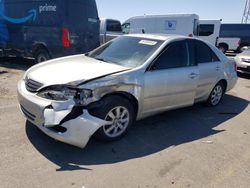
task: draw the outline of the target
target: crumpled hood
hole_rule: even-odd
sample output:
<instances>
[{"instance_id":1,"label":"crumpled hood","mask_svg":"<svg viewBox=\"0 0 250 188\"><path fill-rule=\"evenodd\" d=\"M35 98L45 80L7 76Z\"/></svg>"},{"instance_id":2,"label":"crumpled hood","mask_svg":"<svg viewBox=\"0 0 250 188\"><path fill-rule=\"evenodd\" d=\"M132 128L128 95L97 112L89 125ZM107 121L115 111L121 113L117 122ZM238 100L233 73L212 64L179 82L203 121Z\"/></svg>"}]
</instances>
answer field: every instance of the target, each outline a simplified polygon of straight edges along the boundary
<instances>
[{"instance_id":1,"label":"crumpled hood","mask_svg":"<svg viewBox=\"0 0 250 188\"><path fill-rule=\"evenodd\" d=\"M128 70L131 68L103 62L87 57L83 55L74 55L76 56L71 56L57 59L42 63L32 67L26 72L25 77L41 83L47 86L52 85L62 84L66 84L72 82L83 82L114 73L123 71Z\"/></svg>"}]
</instances>

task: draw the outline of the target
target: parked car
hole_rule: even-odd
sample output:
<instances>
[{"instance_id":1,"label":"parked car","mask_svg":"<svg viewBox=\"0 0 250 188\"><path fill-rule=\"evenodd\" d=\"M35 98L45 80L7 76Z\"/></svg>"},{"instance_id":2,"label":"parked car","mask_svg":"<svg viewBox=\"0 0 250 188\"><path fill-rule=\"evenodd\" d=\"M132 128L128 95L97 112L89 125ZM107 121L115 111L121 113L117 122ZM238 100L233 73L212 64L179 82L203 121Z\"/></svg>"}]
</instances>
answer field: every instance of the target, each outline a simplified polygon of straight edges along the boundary
<instances>
[{"instance_id":1,"label":"parked car","mask_svg":"<svg viewBox=\"0 0 250 188\"><path fill-rule=\"evenodd\" d=\"M175 34L187 36L191 36L190 37L199 35L199 16L195 14L169 14L165 15L149 15L133 17L124 22L123 27L123 33L128 34L144 33L149 34Z\"/></svg>"},{"instance_id":2,"label":"parked car","mask_svg":"<svg viewBox=\"0 0 250 188\"><path fill-rule=\"evenodd\" d=\"M218 45L219 33L220 35L221 20L200 20L199 34L199 38L209 42L214 45L216 46Z\"/></svg>"},{"instance_id":3,"label":"parked car","mask_svg":"<svg viewBox=\"0 0 250 188\"><path fill-rule=\"evenodd\" d=\"M35 58L36 62L41 62L52 58L88 52L94 49L100 45L99 32L99 19L95 0L86 0L82 1L76 0L63 0L59 1L53 0L0 0L0 51L3 51L4 56L12 55L30 57Z\"/></svg>"},{"instance_id":4,"label":"parked car","mask_svg":"<svg viewBox=\"0 0 250 188\"><path fill-rule=\"evenodd\" d=\"M238 72L248 74L250 74L250 48L249 48L243 52L239 54L235 57L235 60L237 64L237 68Z\"/></svg>"},{"instance_id":5,"label":"parked car","mask_svg":"<svg viewBox=\"0 0 250 188\"><path fill-rule=\"evenodd\" d=\"M123 34L122 32L122 28L121 24L119 20L111 19L101 18L100 21L100 41L101 45L119 36Z\"/></svg>"},{"instance_id":6,"label":"parked car","mask_svg":"<svg viewBox=\"0 0 250 188\"><path fill-rule=\"evenodd\" d=\"M222 24L221 26L220 37L223 38L240 38L240 43L237 50L238 52L242 52L250 46L250 24Z\"/></svg>"},{"instance_id":7,"label":"parked car","mask_svg":"<svg viewBox=\"0 0 250 188\"><path fill-rule=\"evenodd\" d=\"M218 40L218 48L224 53L225 53L229 50L234 51L238 51L241 41L240 38L223 38L221 36Z\"/></svg>"},{"instance_id":8,"label":"parked car","mask_svg":"<svg viewBox=\"0 0 250 188\"><path fill-rule=\"evenodd\" d=\"M156 35L136 34L132 35L121 36L86 54L67 57L53 60L36 65L28 70L18 85L18 98L21 109L27 120L39 127L46 134L57 140L83 148L93 134L98 139L106 141L118 140L126 134L134 121L169 110L193 105L198 102L204 102L211 107L219 104L225 92L233 88L237 80L237 75L234 63L228 60L225 55L212 45L197 39L192 39L188 37L173 35Z\"/></svg>"}]
</instances>

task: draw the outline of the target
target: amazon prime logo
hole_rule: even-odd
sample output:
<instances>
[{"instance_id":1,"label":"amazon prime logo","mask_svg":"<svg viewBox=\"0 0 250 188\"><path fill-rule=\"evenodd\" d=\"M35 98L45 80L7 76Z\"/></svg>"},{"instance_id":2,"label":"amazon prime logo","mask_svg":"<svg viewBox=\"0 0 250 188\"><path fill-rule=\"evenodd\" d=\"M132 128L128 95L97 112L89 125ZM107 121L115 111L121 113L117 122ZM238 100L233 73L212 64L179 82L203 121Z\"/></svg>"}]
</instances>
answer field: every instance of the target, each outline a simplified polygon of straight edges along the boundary
<instances>
[{"instance_id":1,"label":"amazon prime logo","mask_svg":"<svg viewBox=\"0 0 250 188\"><path fill-rule=\"evenodd\" d=\"M48 5L47 4L39 6L39 13L46 12L56 12L57 10L57 6L55 5Z\"/></svg>"},{"instance_id":2,"label":"amazon prime logo","mask_svg":"<svg viewBox=\"0 0 250 188\"><path fill-rule=\"evenodd\" d=\"M37 11L36 9L32 9L27 12L27 16L19 18L15 18L8 16L5 14L4 5L4 0L0 0L0 21L1 19L15 24L19 24L27 22L29 20L33 20L33 21L35 20L37 15Z\"/></svg>"}]
</instances>

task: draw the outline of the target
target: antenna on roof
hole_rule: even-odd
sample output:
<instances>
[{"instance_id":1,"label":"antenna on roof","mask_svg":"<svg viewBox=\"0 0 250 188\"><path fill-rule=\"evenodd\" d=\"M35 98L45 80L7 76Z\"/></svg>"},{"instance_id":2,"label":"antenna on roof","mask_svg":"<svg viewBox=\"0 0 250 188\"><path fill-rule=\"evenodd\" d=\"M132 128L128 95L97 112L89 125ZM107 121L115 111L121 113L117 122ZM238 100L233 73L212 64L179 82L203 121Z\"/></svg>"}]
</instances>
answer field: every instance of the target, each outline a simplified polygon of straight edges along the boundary
<instances>
[{"instance_id":1,"label":"antenna on roof","mask_svg":"<svg viewBox=\"0 0 250 188\"><path fill-rule=\"evenodd\" d=\"M250 0L246 0L245 8L244 11L241 23L246 24L247 24L250 19Z\"/></svg>"}]
</instances>

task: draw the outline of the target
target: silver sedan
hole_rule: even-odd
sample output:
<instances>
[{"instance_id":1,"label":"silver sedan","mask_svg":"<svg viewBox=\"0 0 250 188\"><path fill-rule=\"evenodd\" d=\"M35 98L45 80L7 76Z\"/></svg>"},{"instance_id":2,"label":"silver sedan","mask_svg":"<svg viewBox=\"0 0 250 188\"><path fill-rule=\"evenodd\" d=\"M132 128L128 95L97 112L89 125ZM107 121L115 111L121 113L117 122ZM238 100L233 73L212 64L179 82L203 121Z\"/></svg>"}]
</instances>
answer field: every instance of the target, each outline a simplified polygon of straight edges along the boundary
<instances>
[{"instance_id":1,"label":"silver sedan","mask_svg":"<svg viewBox=\"0 0 250 188\"><path fill-rule=\"evenodd\" d=\"M248 49L241 53L236 56L235 58L237 65L238 72L248 74L250 74L250 48L248 48Z\"/></svg>"},{"instance_id":2,"label":"silver sedan","mask_svg":"<svg viewBox=\"0 0 250 188\"><path fill-rule=\"evenodd\" d=\"M28 70L18 85L18 97L20 104L20 108L28 121L40 128L46 134L57 140L83 148L92 136L105 141L112 141L120 139L127 133L134 121L169 110L193 105L198 102L204 102L209 106L215 106L219 104L225 92L233 88L237 80L237 76L235 63L230 61L215 47L201 40L179 36L149 35L148 34L120 36L87 54L60 58L36 65Z\"/></svg>"}]
</instances>

